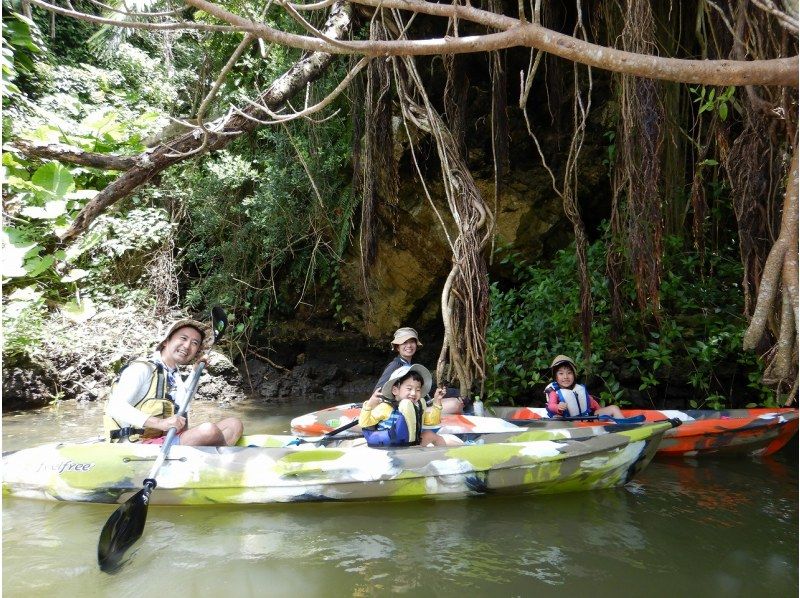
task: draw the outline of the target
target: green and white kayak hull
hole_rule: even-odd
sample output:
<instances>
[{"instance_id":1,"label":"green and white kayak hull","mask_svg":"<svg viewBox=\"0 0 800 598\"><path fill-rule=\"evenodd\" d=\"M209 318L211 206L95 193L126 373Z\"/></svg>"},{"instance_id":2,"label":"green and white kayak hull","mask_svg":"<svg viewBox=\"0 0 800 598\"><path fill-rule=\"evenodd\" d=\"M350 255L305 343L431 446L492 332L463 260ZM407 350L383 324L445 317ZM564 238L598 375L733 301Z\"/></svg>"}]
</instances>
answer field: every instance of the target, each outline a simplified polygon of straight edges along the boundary
<instances>
[{"instance_id":1,"label":"green and white kayak hull","mask_svg":"<svg viewBox=\"0 0 800 598\"><path fill-rule=\"evenodd\" d=\"M242 447L173 447L158 475L158 485L151 495L151 503L175 505L256 504L313 501L401 500L431 498L457 498L476 495L510 493L556 493L608 488L625 484L651 460L664 432L673 427L673 422L665 421L614 433L596 428L521 431L477 436L468 444L455 447L410 447L387 449L368 448L360 441L337 441L335 445L321 446L311 442L286 447L293 437L266 435L244 437ZM3 455L3 495L66 501L122 503L139 490L161 447L153 445L90 443L52 443Z\"/></svg>"}]
</instances>

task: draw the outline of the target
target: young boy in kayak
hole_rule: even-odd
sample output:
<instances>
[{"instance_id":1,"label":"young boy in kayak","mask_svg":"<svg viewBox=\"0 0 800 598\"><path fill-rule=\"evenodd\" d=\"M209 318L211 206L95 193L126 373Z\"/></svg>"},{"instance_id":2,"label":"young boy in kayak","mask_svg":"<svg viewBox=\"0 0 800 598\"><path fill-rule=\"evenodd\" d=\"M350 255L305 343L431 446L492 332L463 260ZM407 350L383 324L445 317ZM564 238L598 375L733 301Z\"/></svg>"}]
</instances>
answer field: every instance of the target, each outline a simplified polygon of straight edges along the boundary
<instances>
[{"instance_id":1,"label":"young boy in kayak","mask_svg":"<svg viewBox=\"0 0 800 598\"><path fill-rule=\"evenodd\" d=\"M411 366L415 353L422 344L415 329L410 327L401 327L395 331L391 344L392 350L397 352L397 356L387 365L377 382L373 397L380 401L382 388L389 379L393 372L404 366ZM472 402L467 398L458 396L458 390L454 388L446 388L442 398L443 413L461 413L470 409Z\"/></svg>"},{"instance_id":2,"label":"young boy in kayak","mask_svg":"<svg viewBox=\"0 0 800 598\"><path fill-rule=\"evenodd\" d=\"M554 379L545 389L548 416L553 417L567 417L605 415L617 418L624 418L623 414L616 405L601 407L596 399L589 394L585 386L576 383L577 367L572 359L564 355L558 355L551 364L551 368Z\"/></svg>"},{"instance_id":3,"label":"young boy in kayak","mask_svg":"<svg viewBox=\"0 0 800 598\"><path fill-rule=\"evenodd\" d=\"M422 425L435 426L440 423L442 410L441 401L445 389L437 389L431 407L427 409L422 399L430 389L432 381L430 371L418 364L403 366L393 371L381 389L380 395L375 394L364 402L359 418L359 423L369 446L391 446L428 445L443 446L447 444L446 439L430 430L423 430Z\"/></svg>"},{"instance_id":4,"label":"young boy in kayak","mask_svg":"<svg viewBox=\"0 0 800 598\"><path fill-rule=\"evenodd\" d=\"M176 415L188 397L186 383L178 371L179 366L207 360L203 352L210 347L212 335L209 327L193 319L183 319L173 323L149 359L136 359L124 368L114 386L105 412L104 423L107 442L141 442L147 444L162 444L169 429L174 426L179 431L173 443L194 446L220 446L236 444L243 431L243 423L237 418L226 418L216 423L204 423L192 428L187 428L187 418Z\"/></svg>"}]
</instances>

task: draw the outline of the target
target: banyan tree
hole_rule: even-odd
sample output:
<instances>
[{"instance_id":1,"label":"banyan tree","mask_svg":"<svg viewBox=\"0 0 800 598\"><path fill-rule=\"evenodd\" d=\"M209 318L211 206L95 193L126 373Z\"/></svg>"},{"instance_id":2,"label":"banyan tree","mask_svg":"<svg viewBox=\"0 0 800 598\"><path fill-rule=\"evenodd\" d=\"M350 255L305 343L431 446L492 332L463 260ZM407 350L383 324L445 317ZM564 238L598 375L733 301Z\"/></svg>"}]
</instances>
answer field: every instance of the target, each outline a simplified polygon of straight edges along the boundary
<instances>
[{"instance_id":1,"label":"banyan tree","mask_svg":"<svg viewBox=\"0 0 800 598\"><path fill-rule=\"evenodd\" d=\"M444 340L437 368L441 378L456 379L464 393L485 378L489 292L487 272L500 197L509 167L510 128L522 125L573 232L577 257L584 353L589 356L593 306L587 262L586 214L580 200L580 170L598 97L604 97L614 143L607 277L613 291L624 278L635 281L635 303L655 331L659 325L664 235L687 231L701 256L708 246L710 201L703 181L714 164L730 189L743 271L741 290L750 324L743 347L765 357L765 380L791 399L797 395L798 324L797 153L798 18L796 3L765 0L701 0L695 3L645 0L522 2L439 3L415 0L231 3L194 0L127 14L123 5L90 11L83 3L61 5L40 0L24 0L22 11L45 10L61 18L83 19L106 26L169 32L190 29L241 40L183 132L136 156L101 155L53 144L16 143L24 154L121 171L118 177L83 207L59 241L70 244L114 203L156 180L160 172L182 161L200 159L259 127L276 126L298 118L322 117L334 97L355 85L362 91L354 143L354 178L361 202L358 241L365 302L379 234L378 207L400 202L398 163L405 159L429 202L452 256L450 271L440 283ZM214 96L243 53L260 42L304 50L295 65L262 93L240 105L220 105ZM479 190L471 170L468 138L477 127L489 133L493 190ZM347 64L346 74L331 95L311 105L294 102L335 62ZM571 142L554 150L541 136L536 120L548 118ZM486 82L478 116L469 92L471 76ZM276 29L266 15L282 11L297 24L291 31ZM567 97L568 113L552 114L541 98ZM612 293L614 318L623 318L622 298ZM435 155L436 176L421 163Z\"/></svg>"}]
</instances>

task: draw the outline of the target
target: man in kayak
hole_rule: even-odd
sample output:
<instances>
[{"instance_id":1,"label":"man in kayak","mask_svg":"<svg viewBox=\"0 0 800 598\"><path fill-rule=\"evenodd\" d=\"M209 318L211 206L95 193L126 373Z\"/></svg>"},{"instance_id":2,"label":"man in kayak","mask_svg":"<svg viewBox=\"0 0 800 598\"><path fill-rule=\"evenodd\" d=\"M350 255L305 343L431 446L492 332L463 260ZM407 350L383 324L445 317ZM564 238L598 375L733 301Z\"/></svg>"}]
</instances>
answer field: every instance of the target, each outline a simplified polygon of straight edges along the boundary
<instances>
[{"instance_id":1,"label":"man in kayak","mask_svg":"<svg viewBox=\"0 0 800 598\"><path fill-rule=\"evenodd\" d=\"M105 411L104 424L107 442L140 442L148 444L163 444L167 431L172 427L178 428L175 444L195 446L220 446L236 444L243 431L243 423L237 418L226 418L216 423L204 423L188 429L187 418L176 415L187 399L187 384L178 371L179 366L207 360L204 351L211 346L212 334L207 325L192 319L182 319L173 323L149 359L142 358L134 360L123 369L114 385Z\"/></svg>"},{"instance_id":2,"label":"man in kayak","mask_svg":"<svg viewBox=\"0 0 800 598\"><path fill-rule=\"evenodd\" d=\"M372 398L380 401L382 388L390 378L391 374L399 368L412 365L413 358L418 348L422 346L416 330L410 327L401 327L395 331L394 336L391 342L392 350L397 352L397 356L387 365L377 382ZM442 386L436 391L443 390L442 398L443 414L467 412L471 407L471 403L467 397L458 397L458 390L454 388L447 388Z\"/></svg>"},{"instance_id":3,"label":"man in kayak","mask_svg":"<svg viewBox=\"0 0 800 598\"><path fill-rule=\"evenodd\" d=\"M623 414L616 405L601 407L596 399L590 395L584 385L576 383L577 367L572 359L564 355L557 355L551 364L551 369L554 379L544 390L547 403L546 407L549 416L553 417L606 415L615 418L624 418Z\"/></svg>"},{"instance_id":4,"label":"man in kayak","mask_svg":"<svg viewBox=\"0 0 800 598\"><path fill-rule=\"evenodd\" d=\"M392 446L427 445L443 446L447 444L445 438L430 430L423 430L422 425L438 426L441 421L443 389L437 389L431 407L426 409L423 398L430 390L432 381L430 371L418 364L402 366L391 373L381 390L379 397L374 394L363 405L358 421L369 446Z\"/></svg>"}]
</instances>

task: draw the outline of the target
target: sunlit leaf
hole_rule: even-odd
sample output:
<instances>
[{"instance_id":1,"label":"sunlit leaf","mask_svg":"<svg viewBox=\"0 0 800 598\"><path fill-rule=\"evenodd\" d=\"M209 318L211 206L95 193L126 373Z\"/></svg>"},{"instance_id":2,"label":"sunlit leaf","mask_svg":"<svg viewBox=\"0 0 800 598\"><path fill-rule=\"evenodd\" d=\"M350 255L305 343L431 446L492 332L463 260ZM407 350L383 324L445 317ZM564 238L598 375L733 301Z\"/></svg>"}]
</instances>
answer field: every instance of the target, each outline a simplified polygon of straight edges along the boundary
<instances>
[{"instance_id":1,"label":"sunlit leaf","mask_svg":"<svg viewBox=\"0 0 800 598\"><path fill-rule=\"evenodd\" d=\"M58 128L56 128L50 125L41 125L31 132L23 136L23 138L46 143L56 143L60 141L61 137L61 133Z\"/></svg>"},{"instance_id":2,"label":"sunlit leaf","mask_svg":"<svg viewBox=\"0 0 800 598\"><path fill-rule=\"evenodd\" d=\"M8 278L22 277L28 274L24 266L26 255L33 249L37 247L37 243L24 242L20 240L12 240L8 233L4 230L1 237L2 241L2 276Z\"/></svg>"},{"instance_id":3,"label":"sunlit leaf","mask_svg":"<svg viewBox=\"0 0 800 598\"><path fill-rule=\"evenodd\" d=\"M79 303L75 301L71 301L61 307L61 312L63 316L75 322L79 323L84 322L96 315L97 310L94 304L90 298L84 298Z\"/></svg>"},{"instance_id":4,"label":"sunlit leaf","mask_svg":"<svg viewBox=\"0 0 800 598\"><path fill-rule=\"evenodd\" d=\"M126 136L118 120L118 113L113 110L106 110L92 113L85 118L81 123L81 127L91 132L98 137L106 136L117 142Z\"/></svg>"},{"instance_id":5,"label":"sunlit leaf","mask_svg":"<svg viewBox=\"0 0 800 598\"><path fill-rule=\"evenodd\" d=\"M54 162L50 162L37 169L30 181L44 190L49 196L57 198L61 198L74 189L75 185L72 175L68 169L60 164ZM42 198L47 200L47 197Z\"/></svg>"},{"instance_id":6,"label":"sunlit leaf","mask_svg":"<svg viewBox=\"0 0 800 598\"><path fill-rule=\"evenodd\" d=\"M75 200L88 200L93 198L100 192L95 189L80 189L67 193L65 196L66 199Z\"/></svg>"},{"instance_id":7,"label":"sunlit leaf","mask_svg":"<svg viewBox=\"0 0 800 598\"><path fill-rule=\"evenodd\" d=\"M54 219L65 213L67 208L67 201L58 199L60 200L47 201L44 207L32 206L27 206L21 210L21 214L30 218L43 219Z\"/></svg>"},{"instance_id":8,"label":"sunlit leaf","mask_svg":"<svg viewBox=\"0 0 800 598\"><path fill-rule=\"evenodd\" d=\"M91 273L86 270L78 268L74 268L69 272L61 278L61 281L67 283L77 281L87 276Z\"/></svg>"}]
</instances>

